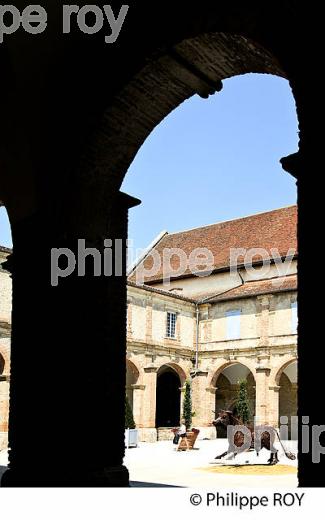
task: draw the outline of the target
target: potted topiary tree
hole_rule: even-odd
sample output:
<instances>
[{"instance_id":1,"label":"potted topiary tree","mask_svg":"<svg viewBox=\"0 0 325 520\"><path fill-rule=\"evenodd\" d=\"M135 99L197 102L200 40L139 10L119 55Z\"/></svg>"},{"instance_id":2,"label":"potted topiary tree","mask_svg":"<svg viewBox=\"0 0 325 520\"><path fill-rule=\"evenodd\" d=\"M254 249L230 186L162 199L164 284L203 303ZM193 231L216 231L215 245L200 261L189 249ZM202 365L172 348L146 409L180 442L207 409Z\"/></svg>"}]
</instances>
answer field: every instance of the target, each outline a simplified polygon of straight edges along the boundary
<instances>
[{"instance_id":1,"label":"potted topiary tree","mask_svg":"<svg viewBox=\"0 0 325 520\"><path fill-rule=\"evenodd\" d=\"M138 447L138 430L136 429L136 425L134 419L132 409L129 402L127 395L125 397L125 444L126 448L134 447Z\"/></svg>"},{"instance_id":2,"label":"potted topiary tree","mask_svg":"<svg viewBox=\"0 0 325 520\"><path fill-rule=\"evenodd\" d=\"M189 380L188 379L185 383L185 388L183 406L183 417L185 421L187 431L190 431L192 423L192 419L193 415L192 408L191 386L191 384Z\"/></svg>"},{"instance_id":3,"label":"potted topiary tree","mask_svg":"<svg viewBox=\"0 0 325 520\"><path fill-rule=\"evenodd\" d=\"M239 382L239 387L238 396L236 402L236 409L238 416L242 421L245 424L247 424L250 418L250 408L247 387L247 382L246 380L242 380L240 381Z\"/></svg>"},{"instance_id":4,"label":"potted topiary tree","mask_svg":"<svg viewBox=\"0 0 325 520\"><path fill-rule=\"evenodd\" d=\"M193 449L197 436L198 438L199 430L192 427L192 419L195 415L192 409L192 397L191 380L186 380L185 384L185 388L183 404L183 418L185 422L187 432L187 438L190 449ZM181 443L181 449L185 449L187 447L185 443L183 446L183 440Z\"/></svg>"}]
</instances>

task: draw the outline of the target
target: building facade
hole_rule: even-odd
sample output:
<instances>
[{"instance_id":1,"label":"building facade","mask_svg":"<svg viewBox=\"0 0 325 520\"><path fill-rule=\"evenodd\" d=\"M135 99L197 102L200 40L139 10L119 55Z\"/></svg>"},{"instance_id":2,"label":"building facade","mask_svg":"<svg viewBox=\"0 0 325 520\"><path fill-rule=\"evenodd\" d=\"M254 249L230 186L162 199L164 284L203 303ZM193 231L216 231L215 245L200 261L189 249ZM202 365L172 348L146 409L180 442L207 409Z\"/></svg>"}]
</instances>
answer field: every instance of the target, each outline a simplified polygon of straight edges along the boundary
<instances>
[{"instance_id":1,"label":"building facade","mask_svg":"<svg viewBox=\"0 0 325 520\"><path fill-rule=\"evenodd\" d=\"M296 437L295 423L297 412L297 249L296 230L297 208L293 206L184 232L160 235L159 240L129 275L127 336L128 340L128 376L127 387L133 406L135 418L143 440L156 440L170 435L170 427L178 423L182 410L182 398L186 379L192 378L193 425L199 428L201 438L214 438L216 434L212 421L220 409L235 409L239 382L246 379L250 404L251 419L260 424L269 424L276 427L287 422L290 438ZM195 274L188 269L180 269L180 259L187 258L198 248L203 255L209 251L213 267L207 273L201 269ZM237 256L236 266L231 264L235 248ZM171 403L177 403L179 409L177 414ZM168 260L167 267L163 262L166 251ZM161 268L153 270L155 262Z\"/></svg>"},{"instance_id":2,"label":"building facade","mask_svg":"<svg viewBox=\"0 0 325 520\"><path fill-rule=\"evenodd\" d=\"M216 431L211 423L220 409L235 409L240 380L247 380L251 419L260 424L279 426L281 417L286 417L291 438L295 438L294 423L297 412L297 281L296 206L281 209L175 234L162 234L159 240L129 274L127 293L127 336L126 391L142 441L149 442L169 438L171 428L179 424L186 380L191 379L193 410L193 426L200 428L200 438L215 439ZM0 266L0 441L5 447L8 425L11 278ZM210 270L198 269L194 273L187 268L180 270L179 260L182 255L187 258L199 247L202 253L209 251L212 262ZM153 271L152 259L154 255L162 259L165 251L172 251L173 257L169 254L167 272L163 272L163 261L160 268ZM2 262L10 251L2 247L1 256ZM237 250L236 265L232 264L234 248Z\"/></svg>"}]
</instances>

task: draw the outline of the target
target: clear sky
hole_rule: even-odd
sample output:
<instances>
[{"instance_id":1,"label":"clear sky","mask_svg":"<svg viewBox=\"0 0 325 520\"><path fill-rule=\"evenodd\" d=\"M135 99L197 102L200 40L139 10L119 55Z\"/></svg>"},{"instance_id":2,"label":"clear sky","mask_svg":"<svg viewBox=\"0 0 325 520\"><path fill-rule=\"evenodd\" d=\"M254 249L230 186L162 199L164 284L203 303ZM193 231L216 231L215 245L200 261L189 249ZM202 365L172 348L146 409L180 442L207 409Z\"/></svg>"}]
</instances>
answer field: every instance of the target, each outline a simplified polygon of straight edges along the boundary
<instances>
[{"instance_id":1,"label":"clear sky","mask_svg":"<svg viewBox=\"0 0 325 520\"><path fill-rule=\"evenodd\" d=\"M0 207L0 245L8 247L11 247L12 245L10 226L5 208L4 207Z\"/></svg>"},{"instance_id":2,"label":"clear sky","mask_svg":"<svg viewBox=\"0 0 325 520\"><path fill-rule=\"evenodd\" d=\"M272 76L250 74L226 80L222 91L206 100L195 95L171 113L151 134L140 149L125 178L122 190L142 200L142 205L130 210L129 237L134 240L134 248L139 249L144 248L163 230L178 231L243 216L296 203L296 190L295 179L282 170L279 159L296 151L298 144L298 126L294 100L287 80ZM0 207L0 245L11 245L10 232L4 209Z\"/></svg>"}]
</instances>

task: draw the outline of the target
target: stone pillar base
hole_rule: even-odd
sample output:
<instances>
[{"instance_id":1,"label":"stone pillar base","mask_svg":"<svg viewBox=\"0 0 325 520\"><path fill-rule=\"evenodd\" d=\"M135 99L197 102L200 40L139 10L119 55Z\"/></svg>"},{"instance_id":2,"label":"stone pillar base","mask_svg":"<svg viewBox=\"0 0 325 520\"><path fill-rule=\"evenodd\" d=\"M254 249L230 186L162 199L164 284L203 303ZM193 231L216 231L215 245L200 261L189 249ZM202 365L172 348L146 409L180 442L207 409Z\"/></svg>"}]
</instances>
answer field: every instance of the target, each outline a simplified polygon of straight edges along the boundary
<instances>
[{"instance_id":1,"label":"stone pillar base","mask_svg":"<svg viewBox=\"0 0 325 520\"><path fill-rule=\"evenodd\" d=\"M75 473L70 472L63 466L56 474L55 469L51 473L51 468L47 467L46 468L38 469L31 467L24 470L20 470L8 469L3 475L1 481L1 487L129 487L129 474L127 468L123 466L111 467L96 470L82 471L77 469Z\"/></svg>"},{"instance_id":2,"label":"stone pillar base","mask_svg":"<svg viewBox=\"0 0 325 520\"><path fill-rule=\"evenodd\" d=\"M174 433L172 432L170 427L167 427L165 428L162 427L157 429L157 440L160 441L172 441L174 437Z\"/></svg>"},{"instance_id":3,"label":"stone pillar base","mask_svg":"<svg viewBox=\"0 0 325 520\"><path fill-rule=\"evenodd\" d=\"M156 428L139 428L139 441L142 442L150 442L152 443L157 441L157 432Z\"/></svg>"},{"instance_id":4,"label":"stone pillar base","mask_svg":"<svg viewBox=\"0 0 325 520\"><path fill-rule=\"evenodd\" d=\"M151 443L159 441L171 441L173 438L173 433L171 432L171 428L161 428L157 430L156 428L139 428L139 441L142 442L151 442ZM213 426L193 426L200 430L198 440L216 440L216 428Z\"/></svg>"},{"instance_id":5,"label":"stone pillar base","mask_svg":"<svg viewBox=\"0 0 325 520\"><path fill-rule=\"evenodd\" d=\"M198 438L198 440L215 440L216 438L216 428L213 426L205 426L203 427L197 426L194 427L200 430L200 432Z\"/></svg>"}]
</instances>

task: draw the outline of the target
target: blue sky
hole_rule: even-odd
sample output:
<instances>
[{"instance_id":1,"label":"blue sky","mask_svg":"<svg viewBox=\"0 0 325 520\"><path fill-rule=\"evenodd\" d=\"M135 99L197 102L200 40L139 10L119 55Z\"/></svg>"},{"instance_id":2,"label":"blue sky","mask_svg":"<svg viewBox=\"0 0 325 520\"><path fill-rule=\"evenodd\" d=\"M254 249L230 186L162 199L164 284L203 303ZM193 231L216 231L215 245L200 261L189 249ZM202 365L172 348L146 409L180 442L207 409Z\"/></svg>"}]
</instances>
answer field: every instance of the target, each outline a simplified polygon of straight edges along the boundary
<instances>
[{"instance_id":1,"label":"blue sky","mask_svg":"<svg viewBox=\"0 0 325 520\"><path fill-rule=\"evenodd\" d=\"M289 205L296 203L296 190L295 179L282 170L279 159L296 151L298 144L298 126L294 100L287 80L272 76L250 74L226 80L222 91L206 100L195 95L171 113L151 134L141 148L129 169L122 186L122 190L142 200L142 205L130 210L129 238L133 239L135 249L145 248L162 229L173 232ZM11 245L10 232L4 209L0 207L0 245Z\"/></svg>"}]
</instances>

